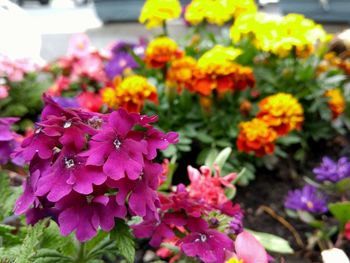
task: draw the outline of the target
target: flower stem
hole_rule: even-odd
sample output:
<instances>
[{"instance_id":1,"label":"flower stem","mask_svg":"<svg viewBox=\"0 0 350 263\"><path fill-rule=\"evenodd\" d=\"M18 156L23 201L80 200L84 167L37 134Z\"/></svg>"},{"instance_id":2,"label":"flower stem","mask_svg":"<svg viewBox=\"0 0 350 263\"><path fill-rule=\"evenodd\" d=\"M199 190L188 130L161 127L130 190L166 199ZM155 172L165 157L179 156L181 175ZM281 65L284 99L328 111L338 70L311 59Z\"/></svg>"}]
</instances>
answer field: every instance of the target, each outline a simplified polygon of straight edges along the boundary
<instances>
[{"instance_id":1,"label":"flower stem","mask_svg":"<svg viewBox=\"0 0 350 263\"><path fill-rule=\"evenodd\" d=\"M163 21L162 28L163 26L163 34L164 36L168 36L169 34L167 26L166 21Z\"/></svg>"},{"instance_id":2,"label":"flower stem","mask_svg":"<svg viewBox=\"0 0 350 263\"><path fill-rule=\"evenodd\" d=\"M79 241L79 248L76 260L74 261L77 263L84 263L86 262L85 257L85 243L80 243Z\"/></svg>"}]
</instances>

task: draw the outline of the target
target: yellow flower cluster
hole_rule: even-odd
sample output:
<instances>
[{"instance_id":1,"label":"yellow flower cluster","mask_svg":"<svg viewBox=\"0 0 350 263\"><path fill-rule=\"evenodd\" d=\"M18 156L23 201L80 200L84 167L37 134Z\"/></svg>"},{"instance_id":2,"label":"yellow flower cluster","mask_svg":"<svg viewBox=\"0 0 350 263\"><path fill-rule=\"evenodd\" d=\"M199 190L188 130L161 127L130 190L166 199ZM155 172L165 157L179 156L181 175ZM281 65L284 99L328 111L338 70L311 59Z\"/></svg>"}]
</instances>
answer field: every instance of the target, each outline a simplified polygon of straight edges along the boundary
<instances>
[{"instance_id":1,"label":"yellow flower cluster","mask_svg":"<svg viewBox=\"0 0 350 263\"><path fill-rule=\"evenodd\" d=\"M114 79L113 87L108 87L102 90L102 98L103 102L107 104L111 108L115 108L122 107L131 112L140 112L142 109L146 100L152 101L153 103L157 103L157 92L155 87L149 83L146 78L136 75L132 75L134 76L129 76L122 80L119 78Z\"/></svg>"},{"instance_id":2,"label":"yellow flower cluster","mask_svg":"<svg viewBox=\"0 0 350 263\"><path fill-rule=\"evenodd\" d=\"M180 50L176 42L170 38L166 37L160 37L153 39L148 45L145 52L145 61L148 66L152 68L160 68L164 67L166 63L177 58L179 58L183 56L183 51Z\"/></svg>"},{"instance_id":3,"label":"yellow flower cluster","mask_svg":"<svg viewBox=\"0 0 350 263\"><path fill-rule=\"evenodd\" d=\"M173 19L180 17L181 11L181 6L178 0L147 0L144 5L141 11L139 18L139 22L146 25L147 28L150 28L162 26L165 21Z\"/></svg>"},{"instance_id":4,"label":"yellow flower cluster","mask_svg":"<svg viewBox=\"0 0 350 263\"><path fill-rule=\"evenodd\" d=\"M272 128L277 132L279 136L285 135L294 130L299 130L304 120L304 112L302 107L298 100L290 94L284 93L279 93L269 96L262 100L259 104L260 111L258 112L257 117L264 121L268 126Z\"/></svg>"},{"instance_id":5,"label":"yellow flower cluster","mask_svg":"<svg viewBox=\"0 0 350 263\"><path fill-rule=\"evenodd\" d=\"M344 112L345 108L346 105L345 100L340 89L339 88L335 88L326 91L325 96L329 98L328 103L329 108L331 109L332 113L334 119L341 115Z\"/></svg>"},{"instance_id":6,"label":"yellow flower cluster","mask_svg":"<svg viewBox=\"0 0 350 263\"><path fill-rule=\"evenodd\" d=\"M235 43L246 37L250 37L257 48L263 51L272 53L282 57L286 56L293 51L299 56L306 57L313 51L315 46L320 42L326 42L329 38L329 37L321 25L317 24L312 20L306 18L302 15L296 14L289 14L283 17L270 15L265 13L256 13L254 14L245 14L238 17L231 28L231 38Z\"/></svg>"},{"instance_id":7,"label":"yellow flower cluster","mask_svg":"<svg viewBox=\"0 0 350 263\"><path fill-rule=\"evenodd\" d=\"M235 18L242 14L256 12L257 8L253 0L193 0L187 7L185 11L185 18L189 23L193 25L197 25L205 21L209 23L221 26L222 25L233 18Z\"/></svg>"}]
</instances>

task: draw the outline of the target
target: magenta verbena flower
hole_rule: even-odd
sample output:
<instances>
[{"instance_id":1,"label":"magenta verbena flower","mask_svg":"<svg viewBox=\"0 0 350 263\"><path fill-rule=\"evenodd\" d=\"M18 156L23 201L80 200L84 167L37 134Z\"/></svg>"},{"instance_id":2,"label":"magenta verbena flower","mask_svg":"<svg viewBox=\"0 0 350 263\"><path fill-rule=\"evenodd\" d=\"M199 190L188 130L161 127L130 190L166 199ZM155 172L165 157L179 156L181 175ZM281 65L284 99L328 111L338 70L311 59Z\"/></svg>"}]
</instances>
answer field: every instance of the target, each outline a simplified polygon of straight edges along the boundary
<instances>
[{"instance_id":1,"label":"magenta verbena flower","mask_svg":"<svg viewBox=\"0 0 350 263\"><path fill-rule=\"evenodd\" d=\"M9 118L0 118L0 165L3 165L7 163L10 159L11 154L18 145L19 144L18 139L19 141L20 136L11 130L11 126L16 122L18 121L18 118L13 118L7 117ZM16 163L17 163L16 160L12 160Z\"/></svg>"},{"instance_id":2,"label":"magenta verbena flower","mask_svg":"<svg viewBox=\"0 0 350 263\"><path fill-rule=\"evenodd\" d=\"M309 212L314 213L324 213L328 211L326 198L322 193L317 191L316 187L309 185L305 185L302 189L298 189L293 191L289 191L284 204L286 208L294 210L300 210Z\"/></svg>"},{"instance_id":3,"label":"magenta verbena flower","mask_svg":"<svg viewBox=\"0 0 350 263\"><path fill-rule=\"evenodd\" d=\"M153 217L145 216L143 222L137 225L132 226L135 236L139 238L150 238L150 245L157 247L162 243L172 238L176 238L178 240L176 244L181 252L188 257L199 257L204 263L213 262L224 263L227 255L234 252L233 248L234 240L230 238L232 234L238 235L242 230L242 224L243 214L239 206L228 200L223 200L223 203L213 202L211 198L202 198L197 194L193 194L193 185L186 187L180 183L175 190L168 194L159 194L161 204L160 207L159 220ZM224 190L224 184L218 183L215 187L220 188L220 192ZM190 167L188 171L190 176L193 177L195 171ZM207 176L210 177L209 170Z\"/></svg>"},{"instance_id":4,"label":"magenta verbena flower","mask_svg":"<svg viewBox=\"0 0 350 263\"><path fill-rule=\"evenodd\" d=\"M119 110L106 115L82 111L71 108L63 108L47 96L44 96L45 107L42 112L41 119L37 124L37 130L23 142L16 155L24 158L29 163L29 175L24 185L24 192L16 203L15 210L16 214L26 213L28 223L34 223L44 217L52 217L58 224L62 234L66 235L74 231L79 241L85 241L95 236L99 228L109 232L113 227L115 218L127 219L132 216L137 216L149 220L158 220L159 197L156 191L159 184L163 166L152 161L156 156L157 149L165 149L169 144L177 142L177 135L173 133L165 133L157 131L159 139L165 139L167 143L160 145L154 144L147 134L155 129L151 124L156 118Z\"/></svg>"},{"instance_id":5,"label":"magenta verbena flower","mask_svg":"<svg viewBox=\"0 0 350 263\"><path fill-rule=\"evenodd\" d=\"M198 257L204 262L208 263L225 262L225 256L227 251L232 251L233 247L233 240L226 235L220 232L210 229L200 232L196 232L192 233L181 240L181 247L184 252L187 256L194 257Z\"/></svg>"},{"instance_id":6,"label":"magenta verbena flower","mask_svg":"<svg viewBox=\"0 0 350 263\"><path fill-rule=\"evenodd\" d=\"M323 157L321 165L313 169L313 173L316 175L316 179L320 181L329 181L334 183L346 178L350 177L350 164L349 160L345 157L340 158L337 162L334 161L328 157Z\"/></svg>"}]
</instances>

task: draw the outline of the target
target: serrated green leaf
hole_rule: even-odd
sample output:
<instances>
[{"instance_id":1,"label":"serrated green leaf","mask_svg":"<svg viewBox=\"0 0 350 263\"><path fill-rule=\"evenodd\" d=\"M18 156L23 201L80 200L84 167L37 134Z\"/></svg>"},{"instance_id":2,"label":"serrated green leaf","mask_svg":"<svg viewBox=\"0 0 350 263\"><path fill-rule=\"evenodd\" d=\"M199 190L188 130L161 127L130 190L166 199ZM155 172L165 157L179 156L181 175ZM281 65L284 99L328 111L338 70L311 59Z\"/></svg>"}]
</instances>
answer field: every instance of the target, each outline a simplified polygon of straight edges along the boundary
<instances>
[{"instance_id":1,"label":"serrated green leaf","mask_svg":"<svg viewBox=\"0 0 350 263\"><path fill-rule=\"evenodd\" d=\"M276 236L272 234L262 232L258 232L245 229L249 232L264 246L264 248L272 252L274 252L286 254L290 254L294 252L290 245L288 241L280 237Z\"/></svg>"},{"instance_id":2,"label":"serrated green leaf","mask_svg":"<svg viewBox=\"0 0 350 263\"><path fill-rule=\"evenodd\" d=\"M135 254L135 247L134 238L131 232L129 227L124 220L118 219L117 218L115 226L110 235L111 240L115 241L117 249L120 255L122 256L130 263L134 262Z\"/></svg>"}]
</instances>

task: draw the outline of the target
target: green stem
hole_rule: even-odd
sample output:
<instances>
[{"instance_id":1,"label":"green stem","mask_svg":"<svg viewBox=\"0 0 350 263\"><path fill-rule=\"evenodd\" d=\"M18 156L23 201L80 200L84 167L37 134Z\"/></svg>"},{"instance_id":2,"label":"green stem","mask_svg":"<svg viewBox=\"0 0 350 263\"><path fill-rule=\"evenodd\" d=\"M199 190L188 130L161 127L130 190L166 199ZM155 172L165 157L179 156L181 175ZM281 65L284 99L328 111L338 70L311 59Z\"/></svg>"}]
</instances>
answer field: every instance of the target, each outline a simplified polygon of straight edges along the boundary
<instances>
[{"instance_id":1,"label":"green stem","mask_svg":"<svg viewBox=\"0 0 350 263\"><path fill-rule=\"evenodd\" d=\"M162 28L163 26L163 35L165 36L169 36L169 34L167 26L166 21L163 21Z\"/></svg>"},{"instance_id":2,"label":"green stem","mask_svg":"<svg viewBox=\"0 0 350 263\"><path fill-rule=\"evenodd\" d=\"M80 243L79 241L79 248L76 260L75 259L75 263L84 263L86 262L85 257L85 243Z\"/></svg>"}]
</instances>

